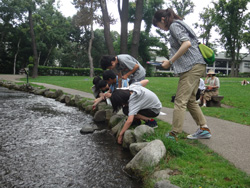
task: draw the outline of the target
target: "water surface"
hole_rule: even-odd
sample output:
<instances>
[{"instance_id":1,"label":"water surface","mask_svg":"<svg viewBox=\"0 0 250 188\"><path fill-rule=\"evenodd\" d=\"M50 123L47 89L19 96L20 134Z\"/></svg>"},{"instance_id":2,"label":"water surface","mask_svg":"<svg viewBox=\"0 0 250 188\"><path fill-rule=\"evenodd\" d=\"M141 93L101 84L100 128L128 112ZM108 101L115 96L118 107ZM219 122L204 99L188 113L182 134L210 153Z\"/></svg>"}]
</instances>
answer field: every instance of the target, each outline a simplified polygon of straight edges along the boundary
<instances>
[{"instance_id":1,"label":"water surface","mask_svg":"<svg viewBox=\"0 0 250 188\"><path fill-rule=\"evenodd\" d=\"M35 187L43 187L60 188L64 187L95 188L113 188L136 188L141 187L137 180L126 175L122 169L131 159L130 154L115 143L114 137L106 130L97 131L93 134L81 135L80 130L84 125L93 124L92 116L86 114L73 107L69 107L52 99L27 93L9 90L5 88L0 87L0 188L16 187L20 188Z\"/></svg>"}]
</instances>

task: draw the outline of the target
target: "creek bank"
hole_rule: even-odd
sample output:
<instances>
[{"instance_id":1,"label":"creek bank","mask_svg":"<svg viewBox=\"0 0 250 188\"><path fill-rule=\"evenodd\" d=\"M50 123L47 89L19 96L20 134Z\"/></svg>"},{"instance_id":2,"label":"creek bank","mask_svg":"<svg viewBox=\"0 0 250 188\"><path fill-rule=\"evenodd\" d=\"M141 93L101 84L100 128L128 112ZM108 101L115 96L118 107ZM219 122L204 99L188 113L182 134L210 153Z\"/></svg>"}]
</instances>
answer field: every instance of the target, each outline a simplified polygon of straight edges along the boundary
<instances>
[{"instance_id":1,"label":"creek bank","mask_svg":"<svg viewBox=\"0 0 250 188\"><path fill-rule=\"evenodd\" d=\"M82 111L93 116L93 120L98 124L96 125L84 125L80 132L84 134L94 133L93 132L98 129L104 129L108 128L111 129L113 135L117 138L126 120L126 116L121 114L117 114L113 113L112 107L108 105L104 102L99 103L93 111L92 106L94 100L82 97L78 95L74 95L66 94L61 90L52 91L48 89L42 89L38 87L33 87L29 84L17 85L11 82L0 81L0 85L7 88L31 93L54 99L69 106L77 107ZM140 125L134 129L130 129L125 132L123 140L122 147L130 150L130 153L134 156L132 160L125 166L125 171L132 175L135 175L141 178L143 177L143 173L146 169L151 168L157 166L162 159L166 157L166 148L161 140L154 140L150 142L146 142L144 139L144 135L150 135L154 134L154 129L145 125ZM154 179L155 187L177 187L168 182L169 174L171 174L171 170L167 170L163 171L156 171L151 178ZM96 126L102 122L102 127ZM104 124L108 127L103 126Z\"/></svg>"}]
</instances>

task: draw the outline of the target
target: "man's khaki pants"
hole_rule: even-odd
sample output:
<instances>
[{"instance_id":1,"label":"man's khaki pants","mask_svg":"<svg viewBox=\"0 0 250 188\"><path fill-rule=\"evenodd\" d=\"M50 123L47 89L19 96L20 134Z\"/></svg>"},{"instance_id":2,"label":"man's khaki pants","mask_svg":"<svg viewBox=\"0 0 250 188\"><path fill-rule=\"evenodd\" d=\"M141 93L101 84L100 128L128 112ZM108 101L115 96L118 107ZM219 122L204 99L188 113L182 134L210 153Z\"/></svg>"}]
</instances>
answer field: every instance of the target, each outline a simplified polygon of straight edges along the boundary
<instances>
[{"instance_id":1,"label":"man's khaki pants","mask_svg":"<svg viewBox=\"0 0 250 188\"><path fill-rule=\"evenodd\" d=\"M173 126L172 131L176 132L177 133L181 133L182 131L185 116L186 110L187 107L189 111L198 126L201 126L206 124L206 120L199 106L196 102L196 94L198 89L200 77L202 77L204 74L206 70L206 65L202 64L195 64L192 69L187 72L181 74L180 77L178 84L177 93L176 93L174 109L173 116L173 120L172 124Z\"/></svg>"}]
</instances>

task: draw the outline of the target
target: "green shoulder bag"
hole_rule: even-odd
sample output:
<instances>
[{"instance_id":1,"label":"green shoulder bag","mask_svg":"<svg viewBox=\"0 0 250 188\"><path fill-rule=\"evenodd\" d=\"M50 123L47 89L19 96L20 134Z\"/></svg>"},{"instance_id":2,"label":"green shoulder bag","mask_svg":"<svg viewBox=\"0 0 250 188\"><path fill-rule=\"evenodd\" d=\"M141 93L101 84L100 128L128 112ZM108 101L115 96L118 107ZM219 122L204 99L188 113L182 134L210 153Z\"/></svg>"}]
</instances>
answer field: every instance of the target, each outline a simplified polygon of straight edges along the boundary
<instances>
[{"instance_id":1,"label":"green shoulder bag","mask_svg":"<svg viewBox=\"0 0 250 188\"><path fill-rule=\"evenodd\" d=\"M215 60L215 54L213 50L204 44L202 44L199 42L198 41L198 46L201 53L203 57L205 62L210 65L212 65ZM176 20L175 22L176 22L183 26L189 34L191 37L196 39L196 36L192 33L191 32L187 27L180 22L181 21Z\"/></svg>"}]
</instances>

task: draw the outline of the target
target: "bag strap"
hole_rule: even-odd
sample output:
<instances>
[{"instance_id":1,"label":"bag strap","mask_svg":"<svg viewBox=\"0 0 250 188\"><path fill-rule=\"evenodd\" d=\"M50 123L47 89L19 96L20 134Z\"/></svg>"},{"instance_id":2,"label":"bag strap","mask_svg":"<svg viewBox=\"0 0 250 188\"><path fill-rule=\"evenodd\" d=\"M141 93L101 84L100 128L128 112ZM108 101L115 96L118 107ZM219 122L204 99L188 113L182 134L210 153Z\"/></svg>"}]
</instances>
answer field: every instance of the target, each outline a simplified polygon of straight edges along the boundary
<instances>
[{"instance_id":1,"label":"bag strap","mask_svg":"<svg viewBox=\"0 0 250 188\"><path fill-rule=\"evenodd\" d=\"M191 38L196 39L198 44L200 44L200 43L195 35L181 22L182 21L176 20L174 22L179 24L184 27L186 31L187 31Z\"/></svg>"}]
</instances>

